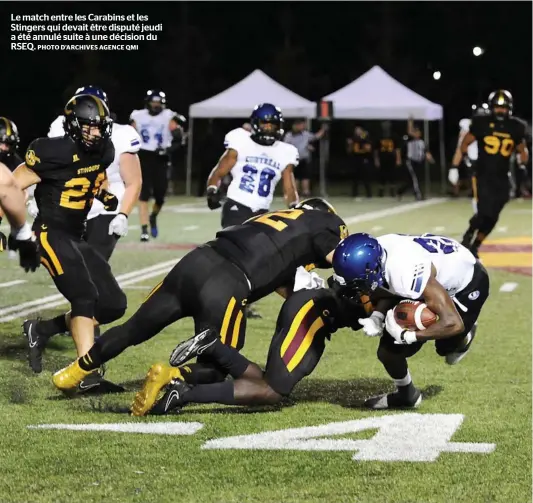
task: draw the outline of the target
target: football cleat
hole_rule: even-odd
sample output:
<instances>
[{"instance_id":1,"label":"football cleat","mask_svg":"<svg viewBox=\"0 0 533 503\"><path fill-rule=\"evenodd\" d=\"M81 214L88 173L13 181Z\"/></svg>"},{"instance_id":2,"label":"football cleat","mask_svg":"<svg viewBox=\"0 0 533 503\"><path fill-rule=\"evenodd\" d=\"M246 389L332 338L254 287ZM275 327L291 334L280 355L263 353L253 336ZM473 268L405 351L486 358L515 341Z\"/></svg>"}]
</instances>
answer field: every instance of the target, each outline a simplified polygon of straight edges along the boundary
<instances>
[{"instance_id":1,"label":"football cleat","mask_svg":"<svg viewBox=\"0 0 533 503\"><path fill-rule=\"evenodd\" d=\"M80 394L95 394L118 393L126 391L123 387L106 380L103 377L103 372L101 368L91 372L89 375L80 382L77 388L77 392Z\"/></svg>"},{"instance_id":2,"label":"football cleat","mask_svg":"<svg viewBox=\"0 0 533 503\"><path fill-rule=\"evenodd\" d=\"M477 321L472 328L468 335L468 339L464 348L460 351L449 353L445 355L445 360L448 365L454 365L460 362L466 355L469 351L476 334L477 328Z\"/></svg>"},{"instance_id":3,"label":"football cleat","mask_svg":"<svg viewBox=\"0 0 533 503\"><path fill-rule=\"evenodd\" d=\"M177 367L197 356L201 354L215 343L218 338L217 332L213 329L206 329L198 334L182 342L172 351L169 362L173 367Z\"/></svg>"},{"instance_id":4,"label":"football cleat","mask_svg":"<svg viewBox=\"0 0 533 503\"><path fill-rule=\"evenodd\" d=\"M393 409L418 408L422 400L422 393L416 388L412 396L407 396L398 392L389 393L369 398L364 402L364 406L371 409L376 410Z\"/></svg>"},{"instance_id":5,"label":"football cleat","mask_svg":"<svg viewBox=\"0 0 533 503\"><path fill-rule=\"evenodd\" d=\"M133 416L145 416L155 404L162 389L174 380L176 381L183 380L181 372L179 369L171 367L160 363L152 365L147 375L142 389L136 395L131 407L131 412Z\"/></svg>"},{"instance_id":6,"label":"football cleat","mask_svg":"<svg viewBox=\"0 0 533 503\"><path fill-rule=\"evenodd\" d=\"M76 360L68 366L56 372L53 376L53 382L56 387L57 388L63 391L71 391L78 387L81 382L94 371L84 371L79 365L78 360Z\"/></svg>"},{"instance_id":7,"label":"football cleat","mask_svg":"<svg viewBox=\"0 0 533 503\"><path fill-rule=\"evenodd\" d=\"M149 240L149 235L146 233L141 233L140 240L142 242L148 242Z\"/></svg>"},{"instance_id":8,"label":"football cleat","mask_svg":"<svg viewBox=\"0 0 533 503\"><path fill-rule=\"evenodd\" d=\"M149 218L150 228L151 235L153 238L157 238L158 234L157 222L157 218L156 215L151 214Z\"/></svg>"},{"instance_id":9,"label":"football cleat","mask_svg":"<svg viewBox=\"0 0 533 503\"><path fill-rule=\"evenodd\" d=\"M184 405L183 396L193 387L181 380L173 380L163 396L153 407L150 412L151 415L163 415L172 410L180 409Z\"/></svg>"},{"instance_id":10,"label":"football cleat","mask_svg":"<svg viewBox=\"0 0 533 503\"><path fill-rule=\"evenodd\" d=\"M38 319L25 320L22 327L23 329L23 333L27 340L28 346L28 356L29 364L34 373L42 373L42 356L46 343L48 339L41 334L38 333L37 328Z\"/></svg>"}]
</instances>

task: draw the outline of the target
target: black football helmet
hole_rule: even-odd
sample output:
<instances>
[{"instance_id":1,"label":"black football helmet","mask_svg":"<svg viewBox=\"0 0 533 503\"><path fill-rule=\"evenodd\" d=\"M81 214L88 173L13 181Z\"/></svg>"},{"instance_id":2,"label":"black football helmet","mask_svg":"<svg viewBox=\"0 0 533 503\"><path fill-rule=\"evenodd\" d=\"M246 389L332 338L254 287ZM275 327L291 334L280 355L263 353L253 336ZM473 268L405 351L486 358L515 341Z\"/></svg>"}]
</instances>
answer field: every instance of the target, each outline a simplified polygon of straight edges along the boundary
<instances>
[{"instance_id":1,"label":"black football helmet","mask_svg":"<svg viewBox=\"0 0 533 503\"><path fill-rule=\"evenodd\" d=\"M274 105L268 103L264 103L256 106L253 111L250 120L252 128L252 132L251 136L252 140L259 144L267 146L272 145L283 137L284 131L283 127L284 123L283 115L280 109Z\"/></svg>"},{"instance_id":2,"label":"black football helmet","mask_svg":"<svg viewBox=\"0 0 533 503\"><path fill-rule=\"evenodd\" d=\"M97 150L103 148L111 137L112 125L109 108L103 100L93 95L81 95L72 97L65 106L64 112L65 118L65 128L66 134L79 144L86 150ZM98 128L99 135L91 132L91 128Z\"/></svg>"},{"instance_id":3,"label":"black football helmet","mask_svg":"<svg viewBox=\"0 0 533 503\"><path fill-rule=\"evenodd\" d=\"M0 117L0 144L3 144L0 148L0 161L5 161L15 153L20 142L18 130L14 122L5 117Z\"/></svg>"},{"instance_id":4,"label":"black football helmet","mask_svg":"<svg viewBox=\"0 0 533 503\"><path fill-rule=\"evenodd\" d=\"M148 90L145 99L145 106L148 110L149 114L155 116L162 112L162 111L166 106L166 95L163 91L159 90Z\"/></svg>"},{"instance_id":5,"label":"black football helmet","mask_svg":"<svg viewBox=\"0 0 533 503\"><path fill-rule=\"evenodd\" d=\"M500 89L495 91L490 94L488 101L489 107L493 116L498 120L503 120L503 119L512 115L513 109L513 97L509 91ZM495 108L502 108L507 110L503 112L501 111L495 112Z\"/></svg>"},{"instance_id":6,"label":"black football helmet","mask_svg":"<svg viewBox=\"0 0 533 503\"><path fill-rule=\"evenodd\" d=\"M293 207L296 209L310 209L322 211L337 214L337 212L333 206L329 202L322 198L318 197L313 197L303 200Z\"/></svg>"}]
</instances>

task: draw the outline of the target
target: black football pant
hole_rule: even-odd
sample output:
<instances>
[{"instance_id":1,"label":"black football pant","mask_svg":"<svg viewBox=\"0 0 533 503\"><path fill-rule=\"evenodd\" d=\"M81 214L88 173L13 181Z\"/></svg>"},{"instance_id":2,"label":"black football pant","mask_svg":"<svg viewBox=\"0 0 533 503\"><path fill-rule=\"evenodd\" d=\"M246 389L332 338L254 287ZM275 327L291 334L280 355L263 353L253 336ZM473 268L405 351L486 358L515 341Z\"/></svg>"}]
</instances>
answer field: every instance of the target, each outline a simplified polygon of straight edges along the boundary
<instances>
[{"instance_id":1,"label":"black football pant","mask_svg":"<svg viewBox=\"0 0 533 503\"><path fill-rule=\"evenodd\" d=\"M380 162L380 166L377 171L379 187L379 196L382 197L388 185L390 192L391 197L393 194L396 181L395 164L389 163Z\"/></svg>"},{"instance_id":2,"label":"black football pant","mask_svg":"<svg viewBox=\"0 0 533 503\"><path fill-rule=\"evenodd\" d=\"M399 187L398 191L398 195L402 195L408 190L412 189L416 199L420 201L423 197L420 187L419 178L423 175L425 165L424 161L418 162L410 160L407 160L405 164L405 170L404 174L405 182Z\"/></svg>"},{"instance_id":3,"label":"black football pant","mask_svg":"<svg viewBox=\"0 0 533 503\"><path fill-rule=\"evenodd\" d=\"M35 231L41 250L41 261L51 276L58 290L71 304L72 312L71 317L81 316L95 319L101 324L110 323L122 317L127 309L127 299L124 293L120 288L105 258L86 242L58 229L52 229L42 224Z\"/></svg>"},{"instance_id":4,"label":"black football pant","mask_svg":"<svg viewBox=\"0 0 533 503\"><path fill-rule=\"evenodd\" d=\"M146 203L153 196L156 206L160 209L164 203L168 185L167 162L169 158L165 155L160 155L155 152L140 149L139 153L139 157L141 165L142 177L142 185L139 200Z\"/></svg>"},{"instance_id":5,"label":"black football pant","mask_svg":"<svg viewBox=\"0 0 533 503\"><path fill-rule=\"evenodd\" d=\"M499 184L492 181L489 182L482 178L472 177L472 187L474 199L476 200L477 210L469 222L469 227L463 237L462 244L477 253L478 248L484 240L492 231L498 222L499 216L504 207L509 200L509 183L508 179L502 180Z\"/></svg>"},{"instance_id":6,"label":"black football pant","mask_svg":"<svg viewBox=\"0 0 533 503\"><path fill-rule=\"evenodd\" d=\"M235 225L240 225L249 219L255 216L266 213L269 210L262 210L254 211L248 207L231 199L227 199L222 208L221 225L223 229Z\"/></svg>"},{"instance_id":7,"label":"black football pant","mask_svg":"<svg viewBox=\"0 0 533 503\"><path fill-rule=\"evenodd\" d=\"M358 193L359 185L362 184L365 190L365 194L368 199L372 197L371 183L372 177L372 165L369 160L365 159L357 159L356 157L354 164L354 169L352 177L352 197L357 197Z\"/></svg>"},{"instance_id":8,"label":"black football pant","mask_svg":"<svg viewBox=\"0 0 533 503\"><path fill-rule=\"evenodd\" d=\"M91 219L87 221L87 225L85 239L89 245L90 245L107 260L108 262L118 241L119 237L115 234L109 235L109 227L110 223L117 215L113 215L103 214Z\"/></svg>"},{"instance_id":9,"label":"black football pant","mask_svg":"<svg viewBox=\"0 0 533 503\"><path fill-rule=\"evenodd\" d=\"M250 288L245 275L238 268L207 245L203 245L188 253L152 291L133 316L123 324L110 329L99 338L90 352L91 360L98 366L117 356L130 346L141 344L161 332L164 328L182 318L190 317L194 319L196 334L209 327L216 329L220 335L223 343L240 350L244 345L246 325L246 318L243 314ZM206 378L207 381L222 380L226 375L215 369L214 374Z\"/></svg>"}]
</instances>

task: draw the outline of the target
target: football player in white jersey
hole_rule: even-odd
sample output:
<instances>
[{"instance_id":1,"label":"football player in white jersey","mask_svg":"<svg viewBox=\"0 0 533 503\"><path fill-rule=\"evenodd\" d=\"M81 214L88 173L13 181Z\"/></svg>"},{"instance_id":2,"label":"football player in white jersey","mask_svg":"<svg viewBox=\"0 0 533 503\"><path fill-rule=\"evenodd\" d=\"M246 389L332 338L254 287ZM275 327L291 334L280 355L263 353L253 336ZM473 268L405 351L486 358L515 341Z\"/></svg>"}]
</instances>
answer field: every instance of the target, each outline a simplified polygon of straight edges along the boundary
<instances>
[{"instance_id":1,"label":"football player in white jersey","mask_svg":"<svg viewBox=\"0 0 533 503\"><path fill-rule=\"evenodd\" d=\"M106 211L102 202L95 199L87 218L87 225L86 240L94 248L108 261L112 254L118 239L127 235L128 231L128 218L138 199L141 190L142 178L138 154L140 147L140 138L133 126L114 123L112 129L111 140L115 149L115 155L113 163L107 168L106 172L109 184L109 191L118 198L119 204L114 211ZM65 136L64 115L59 115L51 125L47 137ZM92 94L101 98L108 104L106 93L92 85L77 89L75 96L80 96L86 94ZM36 210L31 210L30 214L35 217Z\"/></svg>"},{"instance_id":2,"label":"football player in white jersey","mask_svg":"<svg viewBox=\"0 0 533 503\"><path fill-rule=\"evenodd\" d=\"M168 186L167 164L168 160L168 150L171 146L174 135L181 137L183 132L178 114L166 108L166 94L160 90L148 90L145 99L145 108L133 111L130 116L130 123L141 136L141 146L139 154L141 162L143 183L139 199L139 205L141 229L141 241L145 242L149 240L148 225L150 225L150 232L153 238L158 236L157 217L163 205ZM154 203L150 217L148 213L148 201L153 195Z\"/></svg>"},{"instance_id":3,"label":"football player in white jersey","mask_svg":"<svg viewBox=\"0 0 533 503\"><path fill-rule=\"evenodd\" d=\"M248 131L242 127L230 131L225 138L225 151L207 182L207 199L210 210L221 207L219 186L221 181L226 175L231 174L232 180L227 191L227 198L222 211L222 228L242 223L253 216L269 211L277 183L282 180L285 199L289 207L298 203L298 198L293 171L299 162L297 148L280 140L283 135L283 118L281 110L272 104L265 103L255 107L250 120L252 131Z\"/></svg>"},{"instance_id":4,"label":"football player in white jersey","mask_svg":"<svg viewBox=\"0 0 533 503\"><path fill-rule=\"evenodd\" d=\"M333 259L334 271L346 295L363 294L369 296L374 309L369 318L359 320L367 336L381 336L377 356L396 385L397 391L368 399L364 404L371 409L385 409L399 407L417 407L422 399L421 393L413 384L407 364L407 358L417 353L426 341L435 340L436 351L450 366L457 363L468 353L475 335L477 319L489 294L489 277L486 270L467 248L450 238L428 234L418 236L390 234L375 238L363 232L346 237L336 248ZM396 322L392 308L401 299L421 300L439 318L432 326L414 331L404 329Z\"/></svg>"}]
</instances>

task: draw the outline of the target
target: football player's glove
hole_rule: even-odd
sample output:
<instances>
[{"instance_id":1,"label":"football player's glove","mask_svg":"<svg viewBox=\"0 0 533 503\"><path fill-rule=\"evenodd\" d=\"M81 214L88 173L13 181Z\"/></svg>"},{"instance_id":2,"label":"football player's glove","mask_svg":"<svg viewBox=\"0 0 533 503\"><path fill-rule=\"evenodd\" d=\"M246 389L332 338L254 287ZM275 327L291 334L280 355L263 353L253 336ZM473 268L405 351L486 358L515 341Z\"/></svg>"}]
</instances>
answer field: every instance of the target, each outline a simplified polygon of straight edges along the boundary
<instances>
[{"instance_id":1,"label":"football player's glove","mask_svg":"<svg viewBox=\"0 0 533 503\"><path fill-rule=\"evenodd\" d=\"M167 149L162 147L158 147L155 152L160 156L168 155L167 154Z\"/></svg>"},{"instance_id":2,"label":"football player's glove","mask_svg":"<svg viewBox=\"0 0 533 503\"><path fill-rule=\"evenodd\" d=\"M390 309L387 313L385 320L385 327L388 333L392 336L395 341L395 344L409 344L417 342L416 332L405 329L399 325L396 321L394 313L394 309Z\"/></svg>"},{"instance_id":3,"label":"football player's glove","mask_svg":"<svg viewBox=\"0 0 533 503\"><path fill-rule=\"evenodd\" d=\"M32 271L33 273L40 265L40 252L38 244L29 224L25 223L21 228L16 230L12 229L9 241L9 250L19 251L20 265L26 272Z\"/></svg>"},{"instance_id":4,"label":"football player's glove","mask_svg":"<svg viewBox=\"0 0 533 503\"><path fill-rule=\"evenodd\" d=\"M2 232L0 232L0 252L2 252L7 249L8 244L6 235Z\"/></svg>"},{"instance_id":5,"label":"football player's glove","mask_svg":"<svg viewBox=\"0 0 533 503\"><path fill-rule=\"evenodd\" d=\"M383 333L385 315L382 312L374 311L370 317L366 318L362 318L358 319L358 323L363 326L363 331L366 336L373 337L378 336L380 337Z\"/></svg>"},{"instance_id":6,"label":"football player's glove","mask_svg":"<svg viewBox=\"0 0 533 503\"><path fill-rule=\"evenodd\" d=\"M453 185L455 185L458 183L459 179L459 171L457 167L453 167L449 169L448 178L449 182Z\"/></svg>"},{"instance_id":7,"label":"football player's glove","mask_svg":"<svg viewBox=\"0 0 533 503\"><path fill-rule=\"evenodd\" d=\"M109 235L114 234L121 237L125 237L128 232L128 217L125 213L120 213L110 222L108 231Z\"/></svg>"},{"instance_id":8,"label":"football player's glove","mask_svg":"<svg viewBox=\"0 0 533 503\"><path fill-rule=\"evenodd\" d=\"M207 197L207 204L210 209L213 210L221 207L221 202L220 204L221 196L217 186L209 186L206 191Z\"/></svg>"},{"instance_id":9,"label":"football player's glove","mask_svg":"<svg viewBox=\"0 0 533 503\"><path fill-rule=\"evenodd\" d=\"M28 214L34 219L38 216L39 212L39 210L36 202L34 198L30 198L26 203Z\"/></svg>"},{"instance_id":10,"label":"football player's glove","mask_svg":"<svg viewBox=\"0 0 533 503\"><path fill-rule=\"evenodd\" d=\"M116 211L119 202L117 197L113 194L102 188L97 195L96 198L103 203L105 211Z\"/></svg>"}]
</instances>

